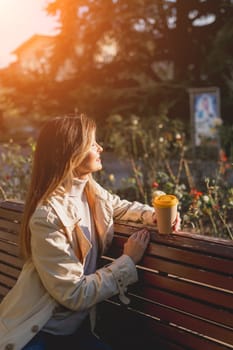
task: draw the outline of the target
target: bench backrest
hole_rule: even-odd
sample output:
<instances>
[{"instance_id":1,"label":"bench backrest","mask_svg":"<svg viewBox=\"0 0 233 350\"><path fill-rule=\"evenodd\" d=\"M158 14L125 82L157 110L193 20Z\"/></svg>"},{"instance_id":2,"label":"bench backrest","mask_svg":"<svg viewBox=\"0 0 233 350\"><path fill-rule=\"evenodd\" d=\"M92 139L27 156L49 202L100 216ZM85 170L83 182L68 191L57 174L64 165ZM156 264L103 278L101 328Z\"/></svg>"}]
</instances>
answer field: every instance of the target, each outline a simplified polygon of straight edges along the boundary
<instances>
[{"instance_id":1,"label":"bench backrest","mask_svg":"<svg viewBox=\"0 0 233 350\"><path fill-rule=\"evenodd\" d=\"M139 282L128 290L131 301L130 306L127 310L128 314L124 317L129 320L129 312L133 319L138 313L138 326L131 332L136 334L144 329L146 336L150 334L156 346L162 349L190 349L209 350L233 349L233 242L183 233L168 235L160 235L155 231L151 230L152 239L145 256L138 267L140 278ZM123 245L129 234L136 230L136 225L119 223L115 225L115 235L112 247L108 254L113 258L120 255ZM121 305L118 318L117 311L114 317L122 327L122 332L127 329L127 324L122 321L123 309ZM116 309L116 301L113 297L112 314ZM145 344L145 338L141 344ZM152 343L151 338L148 344ZM141 337L137 337L139 342Z\"/></svg>"},{"instance_id":2,"label":"bench backrest","mask_svg":"<svg viewBox=\"0 0 233 350\"><path fill-rule=\"evenodd\" d=\"M9 201L5 201L0 204L0 300L11 288L14 285L22 267L22 262L19 256L19 250L18 245L20 224L22 215L23 208L23 204Z\"/></svg>"},{"instance_id":3,"label":"bench backrest","mask_svg":"<svg viewBox=\"0 0 233 350\"><path fill-rule=\"evenodd\" d=\"M160 235L150 227L151 235L151 242L143 259L138 266L139 282L129 288L128 294L131 301L128 306L124 306L114 297L99 305L101 332L106 339L116 344L116 348L127 348L127 344L135 349L144 346L147 350L151 348L155 349L174 350L184 349L211 350L233 349L233 245L232 241L221 240L183 233L168 235ZM22 262L18 253L18 235L23 207L22 203L7 201L0 203L0 298L4 296L14 284L22 266ZM133 223L117 222L115 226L115 233L113 243L107 255L102 257L101 264L107 263L122 253L123 245L129 235L141 226ZM136 343L131 343L133 337ZM155 345L149 348L149 344Z\"/></svg>"}]
</instances>

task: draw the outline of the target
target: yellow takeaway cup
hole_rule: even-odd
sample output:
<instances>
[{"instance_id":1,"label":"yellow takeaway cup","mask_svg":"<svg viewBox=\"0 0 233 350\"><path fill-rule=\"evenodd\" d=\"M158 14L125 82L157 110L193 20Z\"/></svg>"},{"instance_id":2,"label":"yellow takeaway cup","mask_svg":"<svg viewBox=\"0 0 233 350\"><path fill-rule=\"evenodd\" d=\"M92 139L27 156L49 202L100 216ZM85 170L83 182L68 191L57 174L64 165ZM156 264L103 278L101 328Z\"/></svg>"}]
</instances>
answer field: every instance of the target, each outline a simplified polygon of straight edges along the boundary
<instances>
[{"instance_id":1,"label":"yellow takeaway cup","mask_svg":"<svg viewBox=\"0 0 233 350\"><path fill-rule=\"evenodd\" d=\"M152 204L155 210L157 220L157 224L159 233L164 234L168 234L172 233L172 227L175 221L177 214L178 198L174 195L169 194L165 194L156 197L153 199Z\"/></svg>"}]
</instances>

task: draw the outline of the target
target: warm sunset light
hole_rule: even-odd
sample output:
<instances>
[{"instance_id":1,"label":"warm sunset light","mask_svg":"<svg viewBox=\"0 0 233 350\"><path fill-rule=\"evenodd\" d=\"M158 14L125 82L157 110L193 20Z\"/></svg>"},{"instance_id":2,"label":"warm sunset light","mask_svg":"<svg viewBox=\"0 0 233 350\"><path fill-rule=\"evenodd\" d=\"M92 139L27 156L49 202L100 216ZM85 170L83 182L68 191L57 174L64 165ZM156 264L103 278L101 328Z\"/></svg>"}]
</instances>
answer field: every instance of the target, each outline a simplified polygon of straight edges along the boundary
<instances>
[{"instance_id":1,"label":"warm sunset light","mask_svg":"<svg viewBox=\"0 0 233 350\"><path fill-rule=\"evenodd\" d=\"M14 60L14 55L11 54L15 49L34 34L55 34L57 25L55 18L47 15L45 8L47 0L0 0L0 40L1 44L0 55L0 68L6 67L11 62Z\"/></svg>"}]
</instances>

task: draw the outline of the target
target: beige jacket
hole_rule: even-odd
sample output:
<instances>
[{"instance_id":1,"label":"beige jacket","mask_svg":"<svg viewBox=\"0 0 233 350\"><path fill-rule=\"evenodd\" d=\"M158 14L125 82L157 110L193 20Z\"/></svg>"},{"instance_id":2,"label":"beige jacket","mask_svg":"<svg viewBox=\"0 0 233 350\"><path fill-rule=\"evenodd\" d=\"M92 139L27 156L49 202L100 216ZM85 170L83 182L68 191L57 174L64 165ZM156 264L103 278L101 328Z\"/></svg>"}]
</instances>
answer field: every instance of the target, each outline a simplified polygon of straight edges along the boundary
<instances>
[{"instance_id":1,"label":"beige jacket","mask_svg":"<svg viewBox=\"0 0 233 350\"><path fill-rule=\"evenodd\" d=\"M124 294L127 286L137 281L137 273L135 265L129 256L123 255L108 265L99 269L93 274L85 276L83 271L85 260L91 245L78 226L78 211L70 196L61 192L50 198L47 204L38 207L32 217L30 224L32 235L31 241L32 249L32 259L26 262L15 285L0 304L0 350L18 350L23 348L30 340L45 324L49 319L57 306L61 304L72 310L90 309L96 304L118 293L122 301L126 301ZM152 216L153 208L136 202L129 202L111 194L96 183L98 194L96 204L96 208L102 251L106 250L111 243L113 235L113 225L114 219L141 221L146 224L153 224Z\"/></svg>"}]
</instances>

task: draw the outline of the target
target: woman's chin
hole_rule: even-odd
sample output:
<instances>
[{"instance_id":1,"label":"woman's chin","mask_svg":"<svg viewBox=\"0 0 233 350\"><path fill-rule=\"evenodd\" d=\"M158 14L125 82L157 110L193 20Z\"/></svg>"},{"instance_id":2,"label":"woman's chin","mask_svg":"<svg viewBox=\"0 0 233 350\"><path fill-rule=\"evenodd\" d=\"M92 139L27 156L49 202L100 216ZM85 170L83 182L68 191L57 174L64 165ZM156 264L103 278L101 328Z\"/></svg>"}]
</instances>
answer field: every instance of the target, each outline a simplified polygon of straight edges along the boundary
<instances>
[{"instance_id":1,"label":"woman's chin","mask_svg":"<svg viewBox=\"0 0 233 350\"><path fill-rule=\"evenodd\" d=\"M94 169L95 172L101 170L102 170L103 167L101 163L100 163L98 164L97 165L95 171Z\"/></svg>"}]
</instances>

